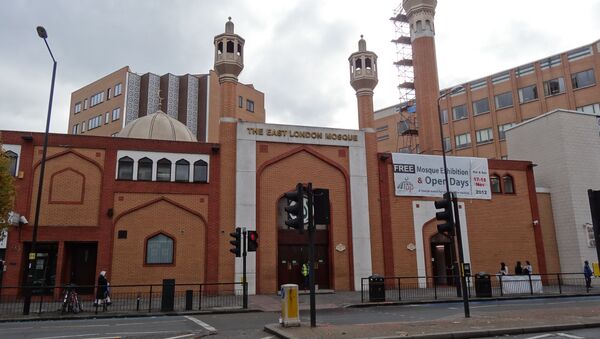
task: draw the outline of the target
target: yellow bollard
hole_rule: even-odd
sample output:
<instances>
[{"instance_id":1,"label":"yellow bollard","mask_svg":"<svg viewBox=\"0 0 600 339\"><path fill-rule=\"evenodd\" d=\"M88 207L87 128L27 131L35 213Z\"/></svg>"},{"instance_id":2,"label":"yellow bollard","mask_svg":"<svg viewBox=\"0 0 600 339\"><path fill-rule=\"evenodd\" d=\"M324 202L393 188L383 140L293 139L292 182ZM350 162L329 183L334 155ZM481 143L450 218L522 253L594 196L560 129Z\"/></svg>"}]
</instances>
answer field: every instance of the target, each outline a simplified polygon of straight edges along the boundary
<instances>
[{"instance_id":1,"label":"yellow bollard","mask_svg":"<svg viewBox=\"0 0 600 339\"><path fill-rule=\"evenodd\" d=\"M299 309L298 288L298 284L285 284L281 286L281 297L282 313L281 311L282 325L285 327L300 326Z\"/></svg>"}]
</instances>

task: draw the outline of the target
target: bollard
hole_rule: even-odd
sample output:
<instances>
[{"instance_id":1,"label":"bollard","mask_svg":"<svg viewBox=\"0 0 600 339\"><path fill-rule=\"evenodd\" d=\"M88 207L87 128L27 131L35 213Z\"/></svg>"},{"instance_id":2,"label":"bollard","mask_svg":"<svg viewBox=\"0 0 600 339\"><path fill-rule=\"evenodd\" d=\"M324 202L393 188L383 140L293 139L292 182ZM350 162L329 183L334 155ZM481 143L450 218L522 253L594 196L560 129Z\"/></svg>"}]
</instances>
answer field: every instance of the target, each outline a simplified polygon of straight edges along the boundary
<instances>
[{"instance_id":1,"label":"bollard","mask_svg":"<svg viewBox=\"0 0 600 339\"><path fill-rule=\"evenodd\" d=\"M136 306L136 311L139 311L140 309L140 300L141 302L140 298L141 299L139 294L137 295Z\"/></svg>"},{"instance_id":2,"label":"bollard","mask_svg":"<svg viewBox=\"0 0 600 339\"><path fill-rule=\"evenodd\" d=\"M186 311L190 311L192 310L193 296L193 291L191 290L186 290L185 294L185 298L186 302L185 303L185 309Z\"/></svg>"}]
</instances>

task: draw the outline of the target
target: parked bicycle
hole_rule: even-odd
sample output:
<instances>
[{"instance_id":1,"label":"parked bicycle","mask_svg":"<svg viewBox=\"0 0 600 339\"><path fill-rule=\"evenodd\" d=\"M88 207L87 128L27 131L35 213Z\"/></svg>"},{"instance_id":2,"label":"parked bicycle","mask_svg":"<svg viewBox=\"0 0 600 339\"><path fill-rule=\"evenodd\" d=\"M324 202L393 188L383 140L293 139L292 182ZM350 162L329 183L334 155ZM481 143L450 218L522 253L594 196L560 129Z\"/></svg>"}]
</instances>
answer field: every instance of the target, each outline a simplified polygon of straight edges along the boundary
<instances>
[{"instance_id":1,"label":"parked bicycle","mask_svg":"<svg viewBox=\"0 0 600 339\"><path fill-rule=\"evenodd\" d=\"M76 290L75 285L68 285L65 287L65 291L63 299L63 303L61 309L61 313L74 313L76 314L83 311L82 304L79 298Z\"/></svg>"}]
</instances>

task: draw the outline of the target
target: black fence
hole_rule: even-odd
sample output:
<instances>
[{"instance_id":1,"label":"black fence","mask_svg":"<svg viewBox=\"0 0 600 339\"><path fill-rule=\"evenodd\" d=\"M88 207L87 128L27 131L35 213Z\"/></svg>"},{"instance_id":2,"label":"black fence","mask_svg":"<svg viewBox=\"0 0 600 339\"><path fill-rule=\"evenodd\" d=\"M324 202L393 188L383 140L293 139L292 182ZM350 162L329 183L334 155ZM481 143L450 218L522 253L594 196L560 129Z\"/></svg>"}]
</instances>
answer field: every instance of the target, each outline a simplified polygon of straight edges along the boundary
<instances>
[{"instance_id":1,"label":"black fence","mask_svg":"<svg viewBox=\"0 0 600 339\"><path fill-rule=\"evenodd\" d=\"M175 284L165 288L162 284L144 285L110 285L109 299L96 300L96 286L36 286L31 288L32 294L30 308L30 314L71 314L83 312L100 314L104 312L113 313L171 312L213 310L231 310L244 308L244 283L204 283L202 284ZM3 286L0 290L0 317L12 317L23 314L25 287L9 287ZM70 289L71 295L66 296ZM75 300L79 305L73 305Z\"/></svg>"},{"instance_id":2,"label":"black fence","mask_svg":"<svg viewBox=\"0 0 600 339\"><path fill-rule=\"evenodd\" d=\"M591 285L586 285L586 279L582 273L555 273L553 274L519 275L476 275L467 277L468 292L470 298L487 298L525 296L577 295L588 294L594 291ZM361 302L404 301L457 300L462 299L458 276L410 277L389 277L374 276L361 279Z\"/></svg>"}]
</instances>

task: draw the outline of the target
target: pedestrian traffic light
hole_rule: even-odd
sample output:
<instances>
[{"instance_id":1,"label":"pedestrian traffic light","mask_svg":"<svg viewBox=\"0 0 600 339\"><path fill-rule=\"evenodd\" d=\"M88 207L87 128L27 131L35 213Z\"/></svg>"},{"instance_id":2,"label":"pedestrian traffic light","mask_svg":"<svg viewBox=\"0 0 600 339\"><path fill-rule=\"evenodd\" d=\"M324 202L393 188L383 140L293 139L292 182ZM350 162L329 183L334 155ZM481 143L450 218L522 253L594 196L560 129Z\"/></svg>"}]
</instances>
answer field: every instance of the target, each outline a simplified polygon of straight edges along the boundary
<instances>
[{"instance_id":1,"label":"pedestrian traffic light","mask_svg":"<svg viewBox=\"0 0 600 339\"><path fill-rule=\"evenodd\" d=\"M450 236L454 235L454 223L451 197L449 193L445 193L442 200L438 200L434 202L435 208L444 210L436 213L436 219L445 222L437 225L438 232Z\"/></svg>"},{"instance_id":2,"label":"pedestrian traffic light","mask_svg":"<svg viewBox=\"0 0 600 339\"><path fill-rule=\"evenodd\" d=\"M302 234L304 230L304 202L303 185L300 183L298 183L295 191L291 191L284 194L288 204L285 208L285 210L288 214L288 217L285 223L288 227L296 229Z\"/></svg>"},{"instance_id":3,"label":"pedestrian traffic light","mask_svg":"<svg viewBox=\"0 0 600 339\"><path fill-rule=\"evenodd\" d=\"M234 253L236 257L241 257L241 228L237 227L235 230L235 232L231 232L230 235L233 238L230 242L234 247L230 249L230 252Z\"/></svg>"},{"instance_id":4,"label":"pedestrian traffic light","mask_svg":"<svg viewBox=\"0 0 600 339\"><path fill-rule=\"evenodd\" d=\"M257 231L247 231L247 242L248 240L247 248L248 252L255 252L257 249L258 245L257 238L258 240L258 235Z\"/></svg>"}]
</instances>

